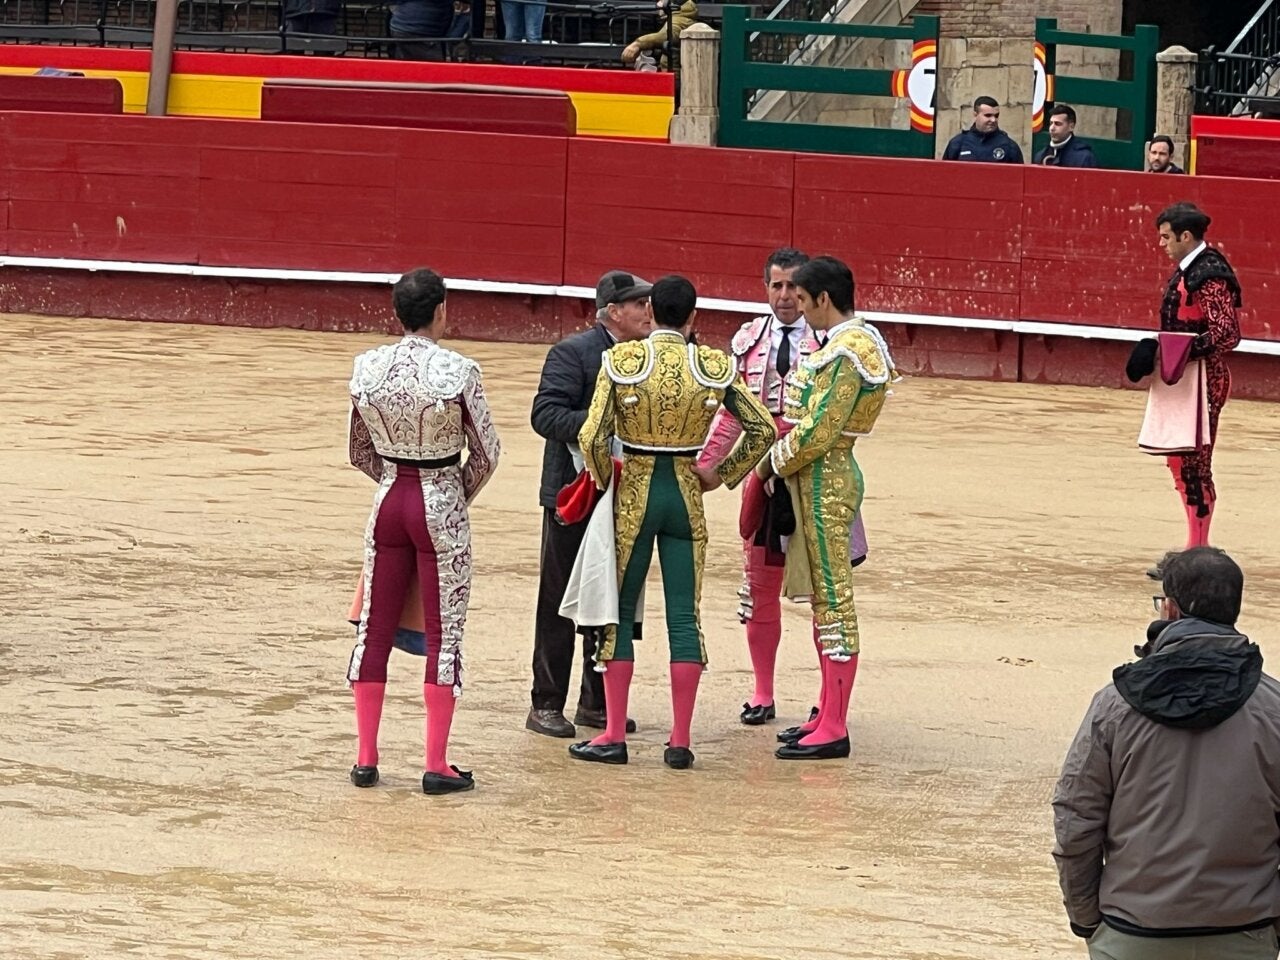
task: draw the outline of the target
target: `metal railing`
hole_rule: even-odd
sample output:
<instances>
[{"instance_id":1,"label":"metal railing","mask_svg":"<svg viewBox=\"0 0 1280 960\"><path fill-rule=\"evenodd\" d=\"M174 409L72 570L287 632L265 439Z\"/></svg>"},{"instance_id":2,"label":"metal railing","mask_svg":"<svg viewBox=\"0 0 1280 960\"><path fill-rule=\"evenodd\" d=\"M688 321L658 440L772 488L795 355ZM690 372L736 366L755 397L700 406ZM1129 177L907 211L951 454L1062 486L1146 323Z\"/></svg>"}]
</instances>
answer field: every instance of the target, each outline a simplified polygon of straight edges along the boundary
<instances>
[{"instance_id":1,"label":"metal railing","mask_svg":"<svg viewBox=\"0 0 1280 960\"><path fill-rule=\"evenodd\" d=\"M343 4L335 36L285 32L281 0L179 0L175 47L179 49L246 51L265 53L316 53L370 57L395 56L397 45L404 46L404 38L391 37L389 2L351 0ZM517 47L496 36L495 0L488 0L490 9L484 31L488 37L410 41L427 48L432 59L590 65L621 68L621 47L636 37L659 29L659 18L652 0L594 0L590 2L548 3L542 44ZM155 0L0 0L0 42L121 47L149 46L155 19ZM669 67L675 69L679 56L671 56Z\"/></svg>"},{"instance_id":2,"label":"metal railing","mask_svg":"<svg viewBox=\"0 0 1280 960\"><path fill-rule=\"evenodd\" d=\"M1202 51L1198 63L1195 89L1197 114L1238 115L1246 113L1248 98L1267 95L1280 81L1280 1L1265 0L1225 50L1220 51L1212 47Z\"/></svg>"},{"instance_id":3,"label":"metal railing","mask_svg":"<svg viewBox=\"0 0 1280 960\"><path fill-rule=\"evenodd\" d=\"M756 62L779 63L794 63L803 52L819 38L812 36L802 36L757 32L751 36L750 46L751 56ZM789 21L833 22L850 0L779 0L773 7L763 14L763 19Z\"/></svg>"}]
</instances>

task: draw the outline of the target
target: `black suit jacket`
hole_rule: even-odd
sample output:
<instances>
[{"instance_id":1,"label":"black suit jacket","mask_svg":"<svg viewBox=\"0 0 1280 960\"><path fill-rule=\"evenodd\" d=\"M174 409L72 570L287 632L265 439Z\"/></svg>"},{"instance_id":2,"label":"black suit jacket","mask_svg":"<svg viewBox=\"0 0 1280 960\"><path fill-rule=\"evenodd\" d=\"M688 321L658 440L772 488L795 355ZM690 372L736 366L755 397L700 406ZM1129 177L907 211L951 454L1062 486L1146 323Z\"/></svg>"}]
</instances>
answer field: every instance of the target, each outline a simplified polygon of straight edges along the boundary
<instances>
[{"instance_id":1,"label":"black suit jacket","mask_svg":"<svg viewBox=\"0 0 1280 960\"><path fill-rule=\"evenodd\" d=\"M539 499L543 507L554 509L557 492L577 476L567 444L577 444L579 431L584 424L602 362L602 355L614 342L603 326L598 324L591 329L569 336L552 347L546 358L531 413L531 424L536 433L546 439L544 451Z\"/></svg>"}]
</instances>

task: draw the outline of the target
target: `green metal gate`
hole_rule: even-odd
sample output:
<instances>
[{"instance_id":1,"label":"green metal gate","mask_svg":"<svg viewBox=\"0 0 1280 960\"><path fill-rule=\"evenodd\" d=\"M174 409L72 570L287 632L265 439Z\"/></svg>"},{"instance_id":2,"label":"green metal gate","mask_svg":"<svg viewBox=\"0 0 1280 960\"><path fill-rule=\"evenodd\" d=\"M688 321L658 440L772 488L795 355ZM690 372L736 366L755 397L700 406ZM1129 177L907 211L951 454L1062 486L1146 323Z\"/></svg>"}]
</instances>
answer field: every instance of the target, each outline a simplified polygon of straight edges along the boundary
<instances>
[{"instance_id":1,"label":"green metal gate","mask_svg":"<svg viewBox=\"0 0 1280 960\"><path fill-rule=\"evenodd\" d=\"M1052 18L1036 18L1036 40L1045 48L1045 70L1051 81L1047 92L1046 121L1051 104L1055 102L1129 110L1132 119L1129 139L1101 138L1086 130L1078 129L1077 133L1092 146L1100 166L1121 169L1143 169L1145 164L1145 145L1154 131L1156 104L1156 58L1159 42L1159 27L1139 24L1132 36L1114 36L1066 32L1057 29L1057 20ZM1133 80L1109 80L1055 75L1057 45L1116 50L1131 53L1133 60ZM1047 131L1036 134L1033 139L1034 151L1038 151L1049 143Z\"/></svg>"},{"instance_id":2,"label":"green metal gate","mask_svg":"<svg viewBox=\"0 0 1280 960\"><path fill-rule=\"evenodd\" d=\"M935 154L934 98L939 20L936 16L916 16L909 27L760 19L748 19L746 7L730 6L724 8L720 70L720 121L718 141L720 146L872 155L932 158ZM909 82L917 100L927 99L929 103L913 103L911 129L892 129L750 119L749 98L760 90L884 97L906 97ZM770 63L751 61L750 40L755 33L913 41L912 62L899 70Z\"/></svg>"}]
</instances>

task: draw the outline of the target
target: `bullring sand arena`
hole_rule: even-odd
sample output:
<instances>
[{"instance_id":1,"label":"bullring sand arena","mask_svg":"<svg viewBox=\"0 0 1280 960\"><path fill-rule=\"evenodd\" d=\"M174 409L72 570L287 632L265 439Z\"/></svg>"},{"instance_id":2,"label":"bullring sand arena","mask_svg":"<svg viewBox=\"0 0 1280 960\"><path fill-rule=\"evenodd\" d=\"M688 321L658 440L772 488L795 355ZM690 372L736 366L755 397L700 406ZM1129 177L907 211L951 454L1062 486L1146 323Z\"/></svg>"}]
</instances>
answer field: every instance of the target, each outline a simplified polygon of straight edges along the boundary
<instances>
[{"instance_id":1,"label":"bullring sand arena","mask_svg":"<svg viewBox=\"0 0 1280 960\"><path fill-rule=\"evenodd\" d=\"M1142 570L1183 537L1183 515L1163 463L1136 450L1142 393L917 379L899 383L872 437L860 443L871 559L856 573L864 652L851 715L851 760L787 765L772 758L774 731L807 715L818 681L803 607L786 604L777 727L743 728L736 718L751 681L746 645L734 612L739 572L735 493L708 496L712 540L703 612L711 661L694 721L695 769L672 772L660 760L670 717L659 590L650 590L650 638L640 642L631 711L640 725L626 768L571 763L564 742L525 733L540 518L536 489L542 445L527 423L544 345L449 343L481 360L505 455L474 510L476 578L466 646L468 684L455 721L452 759L477 773L477 792L446 799L421 795L421 660L393 654L379 788L357 791L346 779L356 747L345 669L353 632L345 622L373 485L344 462L351 358L387 337L20 317L0 318L0 611L0 959L441 958L759 960L1083 957L1084 947L1068 933L1052 864L1051 792L1064 751L1091 695L1142 639L1157 587ZM1271 654L1280 567L1273 512L1280 461L1273 405L1230 402L1214 464L1222 497L1214 538L1240 560L1248 578L1242 627Z\"/></svg>"}]
</instances>

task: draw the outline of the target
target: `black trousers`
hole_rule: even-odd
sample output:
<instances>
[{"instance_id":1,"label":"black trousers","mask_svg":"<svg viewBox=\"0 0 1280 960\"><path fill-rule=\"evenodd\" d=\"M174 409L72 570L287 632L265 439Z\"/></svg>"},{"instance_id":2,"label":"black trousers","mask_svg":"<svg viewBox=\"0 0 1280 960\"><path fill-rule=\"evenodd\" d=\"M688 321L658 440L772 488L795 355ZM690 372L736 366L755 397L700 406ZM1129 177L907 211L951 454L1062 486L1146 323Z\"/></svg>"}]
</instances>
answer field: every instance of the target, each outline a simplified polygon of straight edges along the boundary
<instances>
[{"instance_id":1,"label":"black trousers","mask_svg":"<svg viewBox=\"0 0 1280 960\"><path fill-rule=\"evenodd\" d=\"M533 709L564 710L568 699L573 663L581 649L581 678L578 708L591 711L604 711L605 703L602 675L594 670L593 643L576 633L573 622L558 614L574 562L586 531L587 522L566 526L559 524L552 509L544 508L541 543L540 574L532 667L533 679L531 697Z\"/></svg>"}]
</instances>

